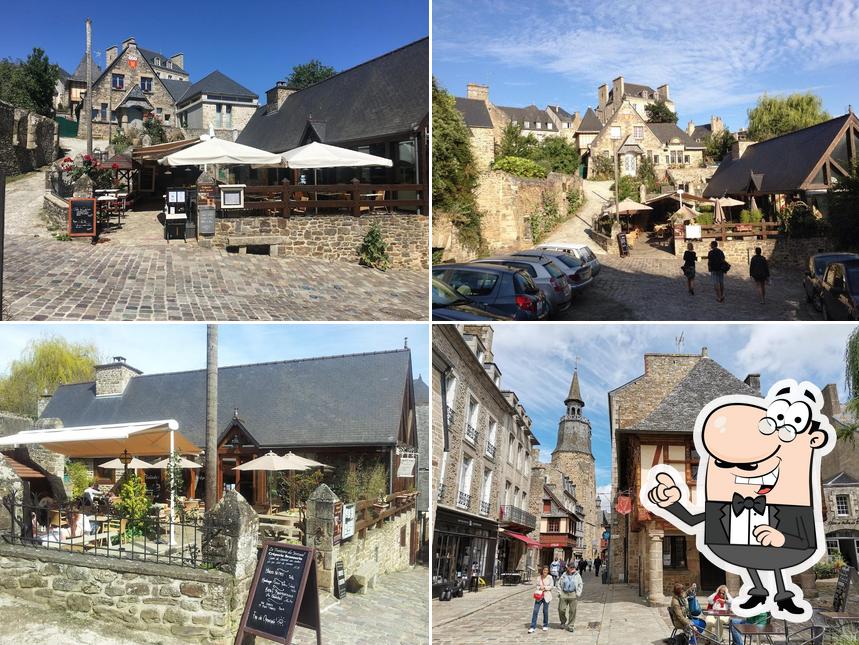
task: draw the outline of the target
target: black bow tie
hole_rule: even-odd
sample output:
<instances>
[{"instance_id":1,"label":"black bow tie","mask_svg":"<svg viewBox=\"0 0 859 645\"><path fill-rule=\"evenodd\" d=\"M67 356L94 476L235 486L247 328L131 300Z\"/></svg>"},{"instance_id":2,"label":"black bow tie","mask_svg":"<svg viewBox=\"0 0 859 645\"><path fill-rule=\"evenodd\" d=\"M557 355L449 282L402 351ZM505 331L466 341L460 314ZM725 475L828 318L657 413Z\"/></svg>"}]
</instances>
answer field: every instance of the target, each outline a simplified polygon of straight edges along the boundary
<instances>
[{"instance_id":1,"label":"black bow tie","mask_svg":"<svg viewBox=\"0 0 859 645\"><path fill-rule=\"evenodd\" d=\"M734 493L731 504L734 515L737 516L746 509L754 509L754 511L760 515L762 515L766 507L766 498L763 494L753 498L751 497L744 497L738 493Z\"/></svg>"}]
</instances>

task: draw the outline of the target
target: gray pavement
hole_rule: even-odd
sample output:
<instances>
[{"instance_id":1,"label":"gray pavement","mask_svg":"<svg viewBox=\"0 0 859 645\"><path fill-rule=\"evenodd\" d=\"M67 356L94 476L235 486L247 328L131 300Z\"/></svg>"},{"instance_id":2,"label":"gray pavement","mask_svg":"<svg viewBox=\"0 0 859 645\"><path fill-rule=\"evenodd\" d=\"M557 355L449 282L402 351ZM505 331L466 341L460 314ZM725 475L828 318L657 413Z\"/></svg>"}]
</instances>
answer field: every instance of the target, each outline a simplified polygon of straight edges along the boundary
<instances>
[{"instance_id":1,"label":"gray pavement","mask_svg":"<svg viewBox=\"0 0 859 645\"><path fill-rule=\"evenodd\" d=\"M476 593L468 593L462 598L443 603L436 600L432 601L433 643L439 645L458 645L462 643L499 643L526 642L605 645L632 643L639 645L661 644L671 631L665 610L648 607L637 597L637 588L624 585L602 585L595 577L586 574L583 598L579 600L575 624L575 633L571 634L560 628L556 599L550 606L550 629L544 633L540 628L542 624L542 612L538 620L538 632L527 634L533 604L531 584L512 587L497 587Z\"/></svg>"}]
</instances>

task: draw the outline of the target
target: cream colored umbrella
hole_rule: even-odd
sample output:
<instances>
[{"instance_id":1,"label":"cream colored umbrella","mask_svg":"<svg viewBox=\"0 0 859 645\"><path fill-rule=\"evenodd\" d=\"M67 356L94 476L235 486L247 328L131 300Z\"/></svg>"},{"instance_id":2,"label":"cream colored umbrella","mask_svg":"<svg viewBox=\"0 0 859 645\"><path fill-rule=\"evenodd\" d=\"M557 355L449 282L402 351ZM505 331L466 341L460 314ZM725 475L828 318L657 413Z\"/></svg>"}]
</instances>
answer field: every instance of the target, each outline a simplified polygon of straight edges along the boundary
<instances>
[{"instance_id":1,"label":"cream colored umbrella","mask_svg":"<svg viewBox=\"0 0 859 645\"><path fill-rule=\"evenodd\" d=\"M183 469L194 469L201 468L201 465L191 461L184 457L180 457L178 466ZM170 467L169 458L165 458L153 464L149 467L157 469L166 469Z\"/></svg>"},{"instance_id":2,"label":"cream colored umbrella","mask_svg":"<svg viewBox=\"0 0 859 645\"><path fill-rule=\"evenodd\" d=\"M98 465L99 468L111 470L125 470L127 468L131 470L145 469L149 469L153 467L151 463L146 462L137 458L131 458L127 465L122 462L119 458L117 458Z\"/></svg>"},{"instance_id":3,"label":"cream colored umbrella","mask_svg":"<svg viewBox=\"0 0 859 645\"><path fill-rule=\"evenodd\" d=\"M283 458L293 460L297 463L301 463L310 468L314 468L318 467L323 468L333 468L333 467L322 463L315 460L299 456L289 451Z\"/></svg>"},{"instance_id":4,"label":"cream colored umbrella","mask_svg":"<svg viewBox=\"0 0 859 645\"><path fill-rule=\"evenodd\" d=\"M233 470L246 471L303 471L311 468L300 462L301 458L296 455L289 453L291 457L278 455L272 451L270 451L261 457L257 458L233 468ZM271 510L271 498L269 489L269 510Z\"/></svg>"},{"instance_id":5,"label":"cream colored umbrella","mask_svg":"<svg viewBox=\"0 0 859 645\"><path fill-rule=\"evenodd\" d=\"M688 220L695 220L699 214L692 209L684 205L682 205L677 211L672 214L670 218L672 222L682 222Z\"/></svg>"},{"instance_id":6,"label":"cream colored umbrella","mask_svg":"<svg viewBox=\"0 0 859 645\"><path fill-rule=\"evenodd\" d=\"M626 213L632 213L636 212L649 211L653 210L652 207L636 202L628 198L626 198L617 205L617 212L621 214Z\"/></svg>"},{"instance_id":7,"label":"cream colored umbrella","mask_svg":"<svg viewBox=\"0 0 859 645\"><path fill-rule=\"evenodd\" d=\"M723 210L721 200L717 198L714 202L714 223L721 223L725 221L725 218Z\"/></svg>"}]
</instances>

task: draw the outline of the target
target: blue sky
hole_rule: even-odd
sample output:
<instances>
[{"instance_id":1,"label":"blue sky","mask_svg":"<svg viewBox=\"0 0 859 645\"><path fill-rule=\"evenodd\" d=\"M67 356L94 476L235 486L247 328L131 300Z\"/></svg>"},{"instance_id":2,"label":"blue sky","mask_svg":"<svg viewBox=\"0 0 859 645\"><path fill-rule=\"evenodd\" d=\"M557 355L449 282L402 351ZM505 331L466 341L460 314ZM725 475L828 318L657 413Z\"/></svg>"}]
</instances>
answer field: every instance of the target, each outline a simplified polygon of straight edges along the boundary
<instances>
[{"instance_id":1,"label":"blue sky","mask_svg":"<svg viewBox=\"0 0 859 645\"><path fill-rule=\"evenodd\" d=\"M320 6L312 2L278 2L247 0L239 3L216 0L205 3L189 2L141 3L25 2L5 2L0 27L0 57L25 58L35 45L44 49L52 60L72 74L85 50L85 20L88 15L93 21L93 51L102 53L94 59L103 69L105 49L133 35L140 47L162 52L166 57L183 51L192 82L217 69L257 93L263 103L266 90L288 75L294 65L316 58L340 71L385 53L428 35L428 4L426 0L365 0L359 4L342 0L332 0Z\"/></svg>"},{"instance_id":2,"label":"blue sky","mask_svg":"<svg viewBox=\"0 0 859 645\"><path fill-rule=\"evenodd\" d=\"M677 352L677 337L684 335L683 353L699 353L705 345L711 357L740 379L751 373L760 373L763 393L776 381L783 378L812 381L821 388L830 382L838 384L841 401L845 402L843 357L847 338L855 326L850 324L795 323L783 324L729 324L715 323L672 325L624 324L530 325L521 323L494 325L494 358L502 373L502 387L516 392L533 422L533 428L541 446L544 461L548 461L555 445L559 420L565 410L564 404L577 355L579 359L580 383L585 404L584 413L592 423L592 445L596 461L598 489L608 492L611 479L610 438L608 416L608 392L643 374L645 352Z\"/></svg>"},{"instance_id":3,"label":"blue sky","mask_svg":"<svg viewBox=\"0 0 859 645\"><path fill-rule=\"evenodd\" d=\"M414 324L223 324L219 325L219 366L333 355L401 349L407 336L412 353L413 376L421 375L428 382L428 330L426 325ZM94 342L105 359L117 355L124 356L129 364L147 373L172 372L204 368L206 357L206 324L113 324L109 323L27 324L4 323L0 329L0 374L6 374L12 360L18 358L29 341L45 337L59 336L75 342Z\"/></svg>"},{"instance_id":4,"label":"blue sky","mask_svg":"<svg viewBox=\"0 0 859 645\"><path fill-rule=\"evenodd\" d=\"M846 113L848 104L859 107L856 70L859 59L859 0L768 0L764 2L725 0L720 2L612 0L585 2L581 0L547 0L537 3L508 0L433 0L433 74L455 95L464 96L468 81L490 85L490 99L494 104L515 106L559 104L570 112L597 105L596 88L622 74L627 81L656 87L668 82L682 124L708 122L711 114L721 115L732 131L746 125L746 111L762 93L778 94L811 90L823 98L824 106L833 116Z\"/></svg>"}]
</instances>

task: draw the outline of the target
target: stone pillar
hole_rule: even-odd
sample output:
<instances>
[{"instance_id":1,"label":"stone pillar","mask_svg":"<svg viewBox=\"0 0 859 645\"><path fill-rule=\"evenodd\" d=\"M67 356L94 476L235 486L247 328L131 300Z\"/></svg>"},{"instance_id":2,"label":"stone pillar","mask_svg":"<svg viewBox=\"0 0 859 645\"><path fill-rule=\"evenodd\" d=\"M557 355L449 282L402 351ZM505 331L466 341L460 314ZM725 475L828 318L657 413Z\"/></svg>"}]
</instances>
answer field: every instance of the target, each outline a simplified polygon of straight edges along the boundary
<instances>
[{"instance_id":1,"label":"stone pillar","mask_svg":"<svg viewBox=\"0 0 859 645\"><path fill-rule=\"evenodd\" d=\"M307 499L305 545L314 547L317 551L316 557L318 580L318 586L322 589L332 592L334 582L334 547L333 543L334 525L334 508L339 499L326 484L320 484Z\"/></svg>"},{"instance_id":2,"label":"stone pillar","mask_svg":"<svg viewBox=\"0 0 859 645\"><path fill-rule=\"evenodd\" d=\"M660 528L656 527L655 522L650 522L647 530L648 544L648 553L646 575L648 594L648 604L651 606L663 606L667 604L663 591L663 578L662 555L664 531Z\"/></svg>"},{"instance_id":3,"label":"stone pillar","mask_svg":"<svg viewBox=\"0 0 859 645\"><path fill-rule=\"evenodd\" d=\"M726 571L726 586L733 597L739 595L739 591L742 584L742 580L740 576L736 574Z\"/></svg>"}]
</instances>

